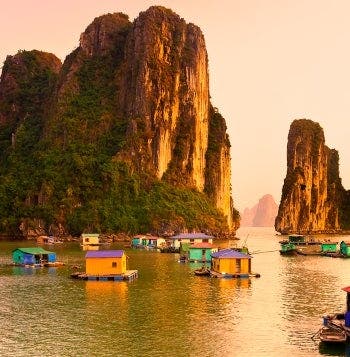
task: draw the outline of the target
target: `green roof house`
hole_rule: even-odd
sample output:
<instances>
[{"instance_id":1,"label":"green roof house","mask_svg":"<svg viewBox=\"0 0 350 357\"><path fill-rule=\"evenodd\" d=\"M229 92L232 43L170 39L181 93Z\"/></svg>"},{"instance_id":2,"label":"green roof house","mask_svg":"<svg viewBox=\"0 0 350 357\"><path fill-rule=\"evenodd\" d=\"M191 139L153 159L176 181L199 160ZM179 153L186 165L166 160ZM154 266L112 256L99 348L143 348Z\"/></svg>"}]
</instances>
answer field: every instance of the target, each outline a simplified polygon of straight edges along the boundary
<instances>
[{"instance_id":1,"label":"green roof house","mask_svg":"<svg viewBox=\"0 0 350 357\"><path fill-rule=\"evenodd\" d=\"M30 248L17 248L12 252L12 256L14 264L19 265L33 265L47 263L52 263L56 261L56 253L47 251L40 247L32 247Z\"/></svg>"}]
</instances>

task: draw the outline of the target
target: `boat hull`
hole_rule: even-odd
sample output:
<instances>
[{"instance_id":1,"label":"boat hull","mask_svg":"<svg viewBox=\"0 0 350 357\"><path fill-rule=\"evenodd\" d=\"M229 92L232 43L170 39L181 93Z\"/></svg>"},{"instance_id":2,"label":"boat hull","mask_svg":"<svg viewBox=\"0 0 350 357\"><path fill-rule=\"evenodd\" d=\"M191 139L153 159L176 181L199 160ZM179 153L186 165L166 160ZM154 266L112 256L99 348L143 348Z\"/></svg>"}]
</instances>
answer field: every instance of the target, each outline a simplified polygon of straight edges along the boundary
<instances>
[{"instance_id":1,"label":"boat hull","mask_svg":"<svg viewBox=\"0 0 350 357\"><path fill-rule=\"evenodd\" d=\"M347 340L347 334L344 330L340 328L328 327L324 327L320 330L319 335L320 342L334 344L341 343L345 343Z\"/></svg>"},{"instance_id":2,"label":"boat hull","mask_svg":"<svg viewBox=\"0 0 350 357\"><path fill-rule=\"evenodd\" d=\"M292 249L290 250L281 250L279 251L281 255L286 256L294 256L298 255L297 251L296 249Z\"/></svg>"}]
</instances>

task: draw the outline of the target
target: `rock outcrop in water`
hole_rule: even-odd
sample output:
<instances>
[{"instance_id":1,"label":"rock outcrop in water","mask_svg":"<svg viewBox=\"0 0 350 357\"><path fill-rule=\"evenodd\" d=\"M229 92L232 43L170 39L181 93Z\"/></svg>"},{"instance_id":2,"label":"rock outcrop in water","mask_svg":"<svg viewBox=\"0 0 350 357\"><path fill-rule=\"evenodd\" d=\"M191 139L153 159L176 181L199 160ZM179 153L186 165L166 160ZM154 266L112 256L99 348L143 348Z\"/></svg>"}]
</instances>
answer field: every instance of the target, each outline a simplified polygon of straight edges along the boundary
<instances>
[{"instance_id":1,"label":"rock outcrop in water","mask_svg":"<svg viewBox=\"0 0 350 357\"><path fill-rule=\"evenodd\" d=\"M278 210L278 207L271 194L267 194L262 197L256 205L251 208L246 208L243 212L241 216L241 226L264 227L273 227L274 225Z\"/></svg>"},{"instance_id":2,"label":"rock outcrop in water","mask_svg":"<svg viewBox=\"0 0 350 357\"><path fill-rule=\"evenodd\" d=\"M318 123L304 119L294 121L291 125L288 137L287 154L287 174L283 185L281 201L275 223L275 229L282 233L327 233L338 232L349 228L349 194L342 186L339 174L339 159L337 151L326 146L323 130Z\"/></svg>"},{"instance_id":3,"label":"rock outcrop in water","mask_svg":"<svg viewBox=\"0 0 350 357\"><path fill-rule=\"evenodd\" d=\"M81 35L79 47L66 57L63 66L54 55L25 50L5 60L0 85L0 125L1 152L0 173L5 184L2 188L2 230L21 228L22 232L32 230L39 232L45 231L77 234L83 231L157 231L205 230L213 232L234 232L239 226L239 216L232 203L230 184L230 146L224 118L210 104L208 62L203 34L197 26L188 24L171 10L155 6L144 12L132 23L125 14L117 13L104 15L95 19ZM19 65L18 76L12 74L14 68L13 59L20 63L30 62L31 67ZM16 165L29 180L24 178L22 185L14 175Z\"/></svg>"}]
</instances>

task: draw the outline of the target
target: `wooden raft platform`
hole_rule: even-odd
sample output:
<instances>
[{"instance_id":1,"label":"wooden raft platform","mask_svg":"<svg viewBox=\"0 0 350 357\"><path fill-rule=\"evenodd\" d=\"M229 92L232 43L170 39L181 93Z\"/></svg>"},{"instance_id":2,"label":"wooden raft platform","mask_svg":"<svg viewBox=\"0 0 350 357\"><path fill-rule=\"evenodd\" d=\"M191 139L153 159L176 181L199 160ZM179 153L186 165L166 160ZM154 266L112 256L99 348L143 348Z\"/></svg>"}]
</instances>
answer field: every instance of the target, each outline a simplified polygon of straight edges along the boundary
<instances>
[{"instance_id":1,"label":"wooden raft platform","mask_svg":"<svg viewBox=\"0 0 350 357\"><path fill-rule=\"evenodd\" d=\"M260 274L256 273L246 274L236 273L238 274L222 274L214 271L210 271L210 276L214 278L222 278L226 279L237 278L247 278L256 277L260 277Z\"/></svg>"},{"instance_id":2,"label":"wooden raft platform","mask_svg":"<svg viewBox=\"0 0 350 357\"><path fill-rule=\"evenodd\" d=\"M71 274L71 278L82 280L97 281L132 281L138 278L138 270L127 270L124 274L118 275L88 275L85 273L80 272L76 272Z\"/></svg>"}]
</instances>

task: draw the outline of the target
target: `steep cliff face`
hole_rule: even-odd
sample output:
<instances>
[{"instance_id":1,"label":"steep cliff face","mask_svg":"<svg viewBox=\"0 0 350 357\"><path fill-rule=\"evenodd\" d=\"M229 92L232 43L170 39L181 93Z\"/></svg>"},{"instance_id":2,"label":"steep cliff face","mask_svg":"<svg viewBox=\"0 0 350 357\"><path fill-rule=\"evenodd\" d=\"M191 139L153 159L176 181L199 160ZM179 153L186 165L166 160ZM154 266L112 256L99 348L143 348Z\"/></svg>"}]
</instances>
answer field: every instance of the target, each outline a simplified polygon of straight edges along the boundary
<instances>
[{"instance_id":1,"label":"steep cliff face","mask_svg":"<svg viewBox=\"0 0 350 357\"><path fill-rule=\"evenodd\" d=\"M36 160L37 184L23 195L26 202L35 206L30 213L33 218L39 216L52 231L58 226L76 232L80 230L116 230L167 229L166 218L176 223L174 229L212 229L235 231L239 223L239 214L233 207L230 184L230 147L225 121L210 105L209 96L208 62L203 34L194 24L188 24L171 10L155 6L143 12L132 24L126 15L120 13L104 15L95 19L81 35L79 45L65 60L62 67L56 61L54 86L47 92L48 99L40 99L44 109L38 133L38 144L32 155L41 160ZM0 87L7 99L15 85L8 79ZM0 120L10 123L5 110L0 110ZM194 211L190 216L184 207ZM20 101L15 99L15 109Z\"/></svg>"},{"instance_id":2,"label":"steep cliff face","mask_svg":"<svg viewBox=\"0 0 350 357\"><path fill-rule=\"evenodd\" d=\"M224 118L218 113L216 108L211 107L209 114L209 131L208 146L206 154L205 187L205 191L212 200L216 203L216 207L222 210L222 211L226 216L230 227L235 230L239 228L239 215L238 211L234 209L230 191L231 183L231 169L230 144L226 129L226 124Z\"/></svg>"},{"instance_id":3,"label":"steep cliff face","mask_svg":"<svg viewBox=\"0 0 350 357\"><path fill-rule=\"evenodd\" d=\"M275 223L276 230L282 233L318 233L339 231L341 227L339 217L342 198L344 192L339 176L338 153L334 150L330 150L325 144L324 134L320 124L304 119L294 121L291 125L288 137L287 156L287 175L284 182L279 210Z\"/></svg>"},{"instance_id":4,"label":"steep cliff face","mask_svg":"<svg viewBox=\"0 0 350 357\"><path fill-rule=\"evenodd\" d=\"M186 22L170 10L160 7L152 7L137 18L128 36L120 86L120 100L121 116L128 118L127 145L117 156L128 162L137 170L149 172L173 184L196 188L199 192L206 191L226 217L230 228L234 229L238 227L238 216L233 207L230 189L230 146L224 119L219 124L221 135L212 137L212 145L208 138L208 130L216 131L215 125L217 113L210 109L208 63L204 38L199 28ZM214 156L207 156L208 144L218 148ZM217 165L214 172L213 162Z\"/></svg>"},{"instance_id":5,"label":"steep cliff face","mask_svg":"<svg viewBox=\"0 0 350 357\"><path fill-rule=\"evenodd\" d=\"M186 22L170 10L159 7L152 7L137 18L129 35L126 48L126 61L123 69L121 105L124 115L130 122L129 128L131 148L139 168L153 171L161 179L172 161L171 170L176 175L176 179L194 187L201 191L204 189L205 155L208 143L208 124L209 102L208 70L207 55L203 36L199 28ZM133 139L141 134L141 140Z\"/></svg>"}]
</instances>

